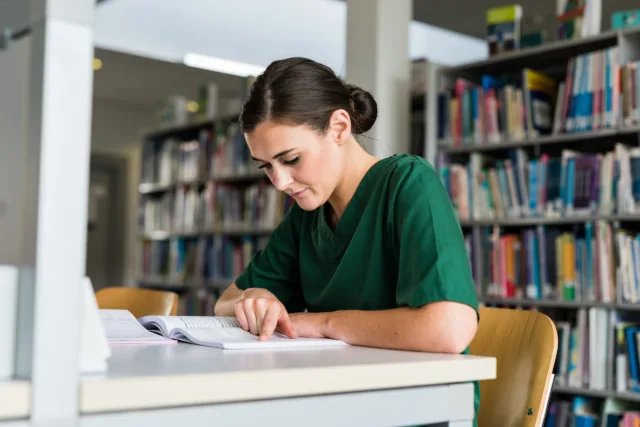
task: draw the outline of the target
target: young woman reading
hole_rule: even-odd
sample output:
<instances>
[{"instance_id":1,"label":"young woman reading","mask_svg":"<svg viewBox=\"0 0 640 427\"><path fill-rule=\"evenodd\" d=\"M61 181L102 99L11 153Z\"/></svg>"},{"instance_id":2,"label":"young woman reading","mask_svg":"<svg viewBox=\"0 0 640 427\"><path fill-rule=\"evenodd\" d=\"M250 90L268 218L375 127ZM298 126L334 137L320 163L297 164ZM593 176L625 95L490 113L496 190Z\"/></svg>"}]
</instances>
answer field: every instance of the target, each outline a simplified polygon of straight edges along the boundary
<instances>
[{"instance_id":1,"label":"young woman reading","mask_svg":"<svg viewBox=\"0 0 640 427\"><path fill-rule=\"evenodd\" d=\"M400 154L378 160L361 147L354 136L366 132L373 126L377 116L377 104L368 92L342 81L330 68L305 58L291 58L273 62L255 81L241 113L240 122L252 157L277 189L293 197L295 202L270 238L266 247L253 258L247 267L216 303L215 315L236 316L243 328L265 340L277 331L290 337L324 337L342 340L353 345L439 353L467 353L478 324L478 303L463 235L447 193L434 169L421 157ZM475 382L476 414L479 404L479 386Z\"/></svg>"},{"instance_id":2,"label":"young woman reading","mask_svg":"<svg viewBox=\"0 0 640 427\"><path fill-rule=\"evenodd\" d=\"M224 293L216 304L215 315L236 316L244 329L267 340L275 330L290 337L323 337L339 339L353 345L428 352L465 353L476 331L478 319L476 294L464 239L449 198L437 174L425 160L417 156L396 155L379 160L362 148L354 136L365 132L373 126L377 116L377 104L368 92L343 82L330 68L304 58L290 58L272 63L255 81L241 114L240 121L251 155L276 188L294 198L295 202L270 238L266 247L253 258L245 270Z\"/></svg>"}]
</instances>

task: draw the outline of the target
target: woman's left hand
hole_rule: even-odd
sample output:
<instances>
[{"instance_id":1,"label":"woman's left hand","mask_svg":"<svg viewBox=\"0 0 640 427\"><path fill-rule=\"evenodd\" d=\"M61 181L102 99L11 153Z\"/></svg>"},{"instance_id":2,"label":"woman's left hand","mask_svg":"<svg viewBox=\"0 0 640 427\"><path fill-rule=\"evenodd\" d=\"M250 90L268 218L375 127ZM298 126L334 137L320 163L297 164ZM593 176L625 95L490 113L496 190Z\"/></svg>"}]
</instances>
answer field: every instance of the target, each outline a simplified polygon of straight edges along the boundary
<instances>
[{"instance_id":1,"label":"woman's left hand","mask_svg":"<svg viewBox=\"0 0 640 427\"><path fill-rule=\"evenodd\" d=\"M299 337L316 338L329 338L327 331L328 327L328 313L304 313L290 313L290 319L296 332Z\"/></svg>"}]
</instances>

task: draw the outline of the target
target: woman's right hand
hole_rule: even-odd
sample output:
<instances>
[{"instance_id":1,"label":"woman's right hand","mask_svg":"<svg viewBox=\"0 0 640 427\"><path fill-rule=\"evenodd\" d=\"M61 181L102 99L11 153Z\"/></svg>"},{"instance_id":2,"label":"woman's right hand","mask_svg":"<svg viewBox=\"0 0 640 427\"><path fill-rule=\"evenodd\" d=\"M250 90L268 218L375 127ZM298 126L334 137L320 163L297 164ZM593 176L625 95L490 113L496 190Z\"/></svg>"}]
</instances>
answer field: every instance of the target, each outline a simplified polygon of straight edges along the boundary
<instances>
[{"instance_id":1,"label":"woman's right hand","mask_svg":"<svg viewBox=\"0 0 640 427\"><path fill-rule=\"evenodd\" d=\"M259 288L249 288L244 291L240 299L236 302L235 309L236 316L240 324L243 329L250 332L255 335L259 335L259 340L263 341L269 339L275 330L291 338L296 338L297 335L284 305L279 301L277 297L267 290Z\"/></svg>"}]
</instances>

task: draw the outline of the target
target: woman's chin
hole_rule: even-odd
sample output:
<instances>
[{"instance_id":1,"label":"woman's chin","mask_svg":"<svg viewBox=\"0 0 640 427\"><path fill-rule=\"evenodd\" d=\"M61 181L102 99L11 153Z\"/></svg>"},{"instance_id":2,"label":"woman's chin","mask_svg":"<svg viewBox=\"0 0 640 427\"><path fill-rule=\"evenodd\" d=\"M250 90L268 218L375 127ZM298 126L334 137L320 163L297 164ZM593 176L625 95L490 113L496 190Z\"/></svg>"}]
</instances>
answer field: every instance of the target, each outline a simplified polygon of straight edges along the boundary
<instances>
[{"instance_id":1,"label":"woman's chin","mask_svg":"<svg viewBox=\"0 0 640 427\"><path fill-rule=\"evenodd\" d=\"M302 198L298 200L295 200L299 207L306 211L312 211L316 209L321 205L317 201L310 198Z\"/></svg>"}]
</instances>

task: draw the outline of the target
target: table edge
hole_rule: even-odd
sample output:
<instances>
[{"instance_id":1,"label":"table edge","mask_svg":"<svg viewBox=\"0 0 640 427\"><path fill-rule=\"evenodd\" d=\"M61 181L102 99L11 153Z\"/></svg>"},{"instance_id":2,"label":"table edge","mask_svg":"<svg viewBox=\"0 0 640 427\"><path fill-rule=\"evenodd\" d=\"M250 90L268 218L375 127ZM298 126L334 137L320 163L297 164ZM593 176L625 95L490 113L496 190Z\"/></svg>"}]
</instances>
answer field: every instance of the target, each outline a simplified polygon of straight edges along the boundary
<instances>
[{"instance_id":1,"label":"table edge","mask_svg":"<svg viewBox=\"0 0 640 427\"><path fill-rule=\"evenodd\" d=\"M327 394L448 384L495 379L496 375L496 359L489 357L471 357L460 359L451 359L410 362L303 368L279 369L260 371L201 373L177 375L139 376L116 378L90 378L82 380L80 394L80 412L85 414L155 408L210 404Z\"/></svg>"}]
</instances>

